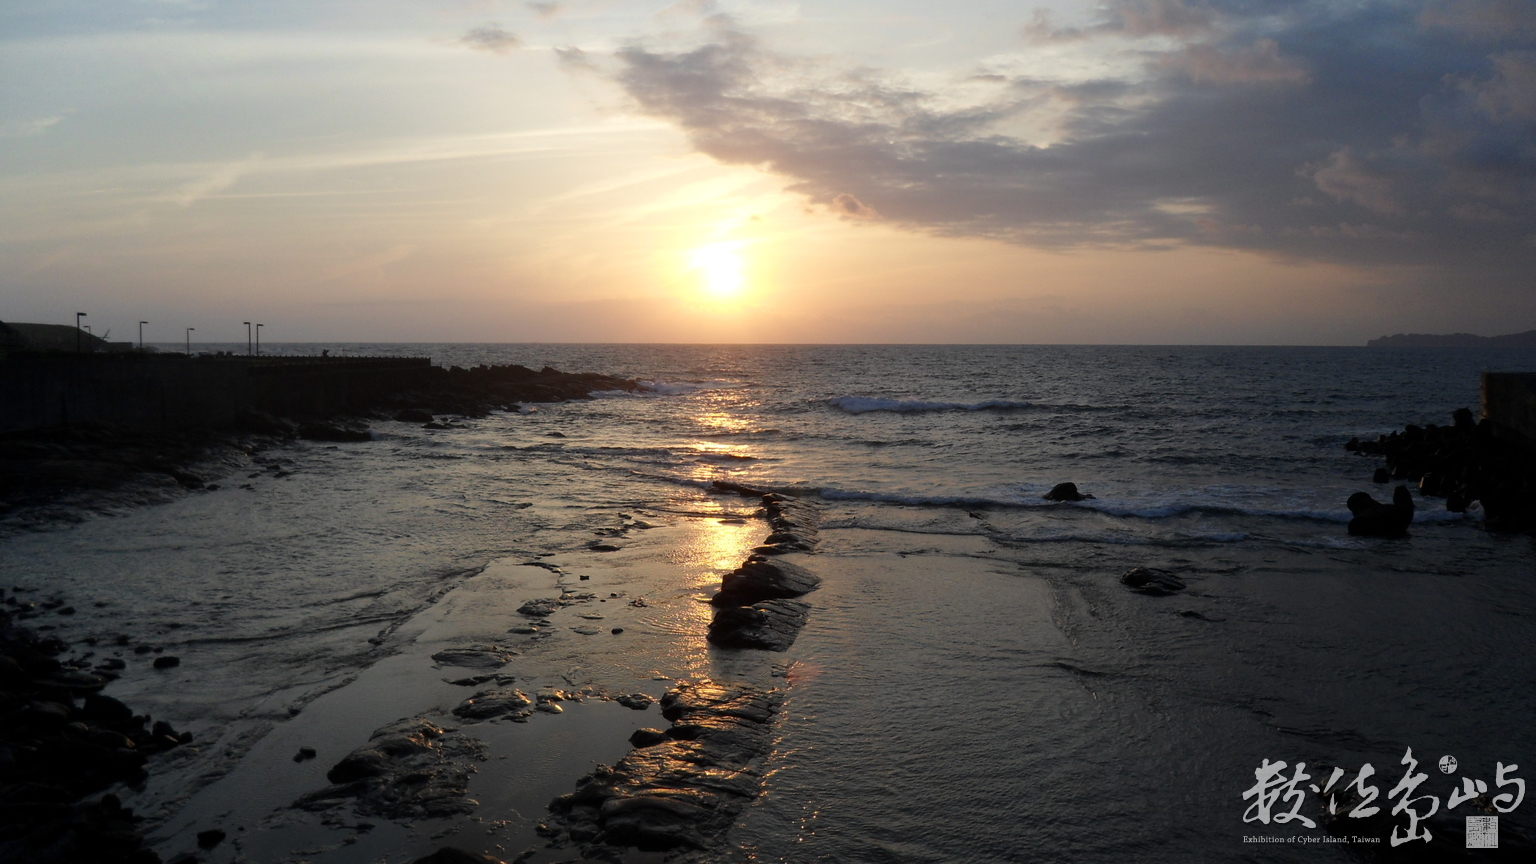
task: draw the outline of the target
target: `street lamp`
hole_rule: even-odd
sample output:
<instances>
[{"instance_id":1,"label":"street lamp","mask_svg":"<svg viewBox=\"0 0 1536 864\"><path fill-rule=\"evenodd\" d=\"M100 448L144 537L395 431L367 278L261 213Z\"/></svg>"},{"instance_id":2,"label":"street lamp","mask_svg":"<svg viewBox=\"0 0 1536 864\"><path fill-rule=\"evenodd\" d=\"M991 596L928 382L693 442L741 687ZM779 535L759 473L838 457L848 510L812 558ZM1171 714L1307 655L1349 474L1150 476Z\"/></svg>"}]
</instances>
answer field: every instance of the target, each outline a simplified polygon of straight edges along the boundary
<instances>
[{"instance_id":1,"label":"street lamp","mask_svg":"<svg viewBox=\"0 0 1536 864\"><path fill-rule=\"evenodd\" d=\"M87 313L81 312L76 312L77 338L77 354L82 352L81 337L81 323L80 319L87 316Z\"/></svg>"},{"instance_id":2,"label":"street lamp","mask_svg":"<svg viewBox=\"0 0 1536 864\"><path fill-rule=\"evenodd\" d=\"M243 322L247 328L248 332L248 356L252 356L252 352L251 341L252 337L251 322L247 321L248 322Z\"/></svg>"},{"instance_id":3,"label":"street lamp","mask_svg":"<svg viewBox=\"0 0 1536 864\"><path fill-rule=\"evenodd\" d=\"M260 357L260 328L265 325L261 323L257 323L255 333L255 345L256 355Z\"/></svg>"},{"instance_id":4,"label":"street lamp","mask_svg":"<svg viewBox=\"0 0 1536 864\"><path fill-rule=\"evenodd\" d=\"M144 325L151 322L143 321L139 321L139 347L142 352L144 348L143 331Z\"/></svg>"},{"instance_id":5,"label":"street lamp","mask_svg":"<svg viewBox=\"0 0 1536 864\"><path fill-rule=\"evenodd\" d=\"M192 327L188 327L186 330L186 355L189 359L191 357L190 348L190 333L196 329Z\"/></svg>"}]
</instances>

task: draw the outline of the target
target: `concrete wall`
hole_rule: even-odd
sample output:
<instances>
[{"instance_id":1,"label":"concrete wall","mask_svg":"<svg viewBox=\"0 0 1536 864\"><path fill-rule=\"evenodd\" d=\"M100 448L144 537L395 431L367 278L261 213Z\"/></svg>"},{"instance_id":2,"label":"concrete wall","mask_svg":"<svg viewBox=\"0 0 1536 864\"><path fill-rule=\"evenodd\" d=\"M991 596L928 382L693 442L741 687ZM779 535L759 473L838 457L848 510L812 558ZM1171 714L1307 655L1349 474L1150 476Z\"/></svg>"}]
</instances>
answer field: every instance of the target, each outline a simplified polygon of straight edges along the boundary
<instances>
[{"instance_id":1,"label":"concrete wall","mask_svg":"<svg viewBox=\"0 0 1536 864\"><path fill-rule=\"evenodd\" d=\"M1522 439L1528 443L1536 443L1536 373L1484 373L1482 377L1482 416L1489 419L1499 433Z\"/></svg>"},{"instance_id":2,"label":"concrete wall","mask_svg":"<svg viewBox=\"0 0 1536 864\"><path fill-rule=\"evenodd\" d=\"M225 426L243 409L254 409L296 419L323 418L341 411L364 408L381 394L410 386L430 371L430 358L189 358L175 355L91 354L16 356L0 359L0 432L94 421L145 429Z\"/></svg>"}]
</instances>

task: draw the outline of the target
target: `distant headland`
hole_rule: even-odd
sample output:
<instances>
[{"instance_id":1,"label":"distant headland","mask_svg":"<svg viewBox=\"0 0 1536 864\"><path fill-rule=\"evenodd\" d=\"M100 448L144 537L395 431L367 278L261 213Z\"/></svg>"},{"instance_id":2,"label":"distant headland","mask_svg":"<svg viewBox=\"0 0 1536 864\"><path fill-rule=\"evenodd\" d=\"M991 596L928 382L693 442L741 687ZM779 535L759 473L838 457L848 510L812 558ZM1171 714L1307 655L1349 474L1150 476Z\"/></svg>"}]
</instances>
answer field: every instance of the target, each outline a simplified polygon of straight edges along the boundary
<instances>
[{"instance_id":1,"label":"distant headland","mask_svg":"<svg viewBox=\"0 0 1536 864\"><path fill-rule=\"evenodd\" d=\"M1536 348L1536 329L1519 333L1490 337L1486 337L1467 333L1445 334L1397 334L1367 341L1367 347L1525 347Z\"/></svg>"}]
</instances>

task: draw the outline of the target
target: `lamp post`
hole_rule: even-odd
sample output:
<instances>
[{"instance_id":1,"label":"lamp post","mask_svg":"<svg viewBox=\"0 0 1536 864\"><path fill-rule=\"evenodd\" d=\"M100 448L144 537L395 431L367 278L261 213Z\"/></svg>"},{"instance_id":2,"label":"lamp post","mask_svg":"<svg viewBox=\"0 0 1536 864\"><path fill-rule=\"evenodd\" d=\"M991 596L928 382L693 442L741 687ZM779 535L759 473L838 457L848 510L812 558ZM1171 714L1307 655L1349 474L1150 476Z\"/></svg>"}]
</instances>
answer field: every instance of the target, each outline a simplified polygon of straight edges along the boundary
<instances>
[{"instance_id":1,"label":"lamp post","mask_svg":"<svg viewBox=\"0 0 1536 864\"><path fill-rule=\"evenodd\" d=\"M82 352L81 335L81 318L86 317L88 313L80 312L76 312L77 338L77 354Z\"/></svg>"},{"instance_id":2,"label":"lamp post","mask_svg":"<svg viewBox=\"0 0 1536 864\"><path fill-rule=\"evenodd\" d=\"M196 329L192 327L188 327L186 330L186 355L189 359L191 357L190 348L190 333Z\"/></svg>"},{"instance_id":3,"label":"lamp post","mask_svg":"<svg viewBox=\"0 0 1536 864\"><path fill-rule=\"evenodd\" d=\"M139 348L142 353L144 348L143 331L143 326L150 322L144 321L139 322Z\"/></svg>"},{"instance_id":4,"label":"lamp post","mask_svg":"<svg viewBox=\"0 0 1536 864\"><path fill-rule=\"evenodd\" d=\"M258 323L255 326L255 341L256 355L260 357L260 328L265 325Z\"/></svg>"},{"instance_id":5,"label":"lamp post","mask_svg":"<svg viewBox=\"0 0 1536 864\"><path fill-rule=\"evenodd\" d=\"M253 355L251 342L252 338L251 322L247 321L248 322L243 322L247 328L248 334L248 357Z\"/></svg>"}]
</instances>

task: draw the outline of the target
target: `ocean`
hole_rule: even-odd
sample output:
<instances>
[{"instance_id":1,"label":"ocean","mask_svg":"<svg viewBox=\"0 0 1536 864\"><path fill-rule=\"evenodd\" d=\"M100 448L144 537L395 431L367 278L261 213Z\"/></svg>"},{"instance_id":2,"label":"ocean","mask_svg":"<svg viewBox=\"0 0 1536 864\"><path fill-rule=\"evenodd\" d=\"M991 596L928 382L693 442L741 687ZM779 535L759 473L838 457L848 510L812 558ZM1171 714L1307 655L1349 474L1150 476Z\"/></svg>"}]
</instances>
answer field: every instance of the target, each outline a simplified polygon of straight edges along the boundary
<instances>
[{"instance_id":1,"label":"ocean","mask_svg":"<svg viewBox=\"0 0 1536 864\"><path fill-rule=\"evenodd\" d=\"M446 841L508 859L533 846L540 805L591 765L623 755L629 730L659 718L596 703L500 732L478 780L479 822L448 819L355 832L298 818L286 803L324 783L324 769L387 722L451 706L466 694L427 658L433 646L499 639L518 653L506 671L529 683L660 692L693 676L759 681L785 688L787 702L765 770L764 791L731 832L729 859L748 861L1353 861L1385 846L1325 842L1323 826L1256 816L1249 791L1265 761L1307 765L1301 813L1317 823L1329 771L1373 764L1385 803L1411 752L1440 808L1465 777L1507 793L1535 754L1536 554L1530 536L1489 533L1476 517L1422 498L1408 539L1348 537L1350 493L1391 494L1370 480L1379 461L1344 451L1344 444L1477 407L1480 371L1530 371L1536 356L1524 350L1249 347L324 344L263 346L267 352L430 355L440 365L516 363L642 379L643 390L459 421L443 431L376 419L370 443L298 443L204 466L216 492L139 485L100 499L14 513L0 523L0 581L68 598L80 613L50 623L65 640L95 639L106 657L119 634L183 659L171 675L136 660L107 692L195 734L197 744L164 757L147 788L130 794L163 857L190 850L191 834L216 822L237 835L205 861L408 861ZM751 499L715 491L716 479L799 496L821 507L821 545L805 562L823 578L804 632L784 655L716 650L702 640L711 589L767 534ZM571 630L517 643L498 604L554 590L539 560L612 594L603 627L621 621L624 635ZM1174 570L1189 588L1166 598L1130 592L1118 578L1136 566ZM1504 838L1536 837L1532 804L1499 811ZM1054 504L1041 495L1068 480L1092 499ZM286 759L304 741L328 743L313 764ZM566 860L541 847L525 861ZM495 771L503 756L527 776Z\"/></svg>"}]
</instances>

